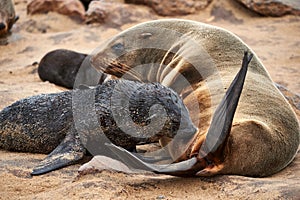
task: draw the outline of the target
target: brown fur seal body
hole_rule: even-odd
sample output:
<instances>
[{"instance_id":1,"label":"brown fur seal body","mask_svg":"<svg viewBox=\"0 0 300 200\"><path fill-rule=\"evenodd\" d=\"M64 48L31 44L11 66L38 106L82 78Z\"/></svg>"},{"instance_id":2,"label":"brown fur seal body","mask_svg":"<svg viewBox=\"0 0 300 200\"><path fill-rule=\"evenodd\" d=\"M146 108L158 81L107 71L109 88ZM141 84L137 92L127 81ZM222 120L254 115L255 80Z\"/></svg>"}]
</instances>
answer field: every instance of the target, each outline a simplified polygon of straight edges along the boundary
<instances>
[{"instance_id":1,"label":"brown fur seal body","mask_svg":"<svg viewBox=\"0 0 300 200\"><path fill-rule=\"evenodd\" d=\"M259 177L271 175L283 169L293 160L299 145L300 130L297 118L291 107L283 96L275 86L264 66L252 50L240 39L226 30L194 21L172 19L152 21L140 24L122 32L99 48L91 60L92 65L100 71L110 74L118 78L123 76L124 78L144 81L159 82L166 86L171 87L184 97L184 102L189 109L193 122L197 125L198 130L194 138L187 142L179 142L169 146L169 152L175 163L162 168L145 162L137 158L133 155L115 146L110 147L124 157L124 162L130 166L151 170L155 172L183 176L197 175L202 176L221 174L232 174ZM243 90L236 111L223 106L230 103L226 102L226 91L241 66L241 56L245 50L254 55L249 67ZM220 124L213 118L218 118L226 122ZM229 116L234 114L234 120L226 121ZM189 83L181 82L180 77L187 81ZM132 160L136 162L133 166ZM127 158L131 159L129 163Z\"/></svg>"},{"instance_id":2,"label":"brown fur seal body","mask_svg":"<svg viewBox=\"0 0 300 200\"><path fill-rule=\"evenodd\" d=\"M13 0L1 0L0 3L0 37L6 35L9 31L13 25L18 19L18 18L15 14L15 12Z\"/></svg>"}]
</instances>

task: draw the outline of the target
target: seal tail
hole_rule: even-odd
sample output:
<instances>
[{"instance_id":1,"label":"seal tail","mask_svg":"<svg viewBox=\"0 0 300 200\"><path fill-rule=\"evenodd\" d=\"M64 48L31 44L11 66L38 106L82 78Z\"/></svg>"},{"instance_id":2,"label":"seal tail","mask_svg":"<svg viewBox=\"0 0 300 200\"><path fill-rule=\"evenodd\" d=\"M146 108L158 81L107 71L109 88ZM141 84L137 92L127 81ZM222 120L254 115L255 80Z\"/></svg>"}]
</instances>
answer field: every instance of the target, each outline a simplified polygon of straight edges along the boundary
<instances>
[{"instance_id":1,"label":"seal tail","mask_svg":"<svg viewBox=\"0 0 300 200\"><path fill-rule=\"evenodd\" d=\"M69 132L66 136L64 140L60 143L60 145L55 148L45 159L41 161L39 165L34 168L31 174L32 175L39 175L44 174L49 172L75 163L79 160L83 158L86 150L82 144L79 136L77 137L75 136L75 132L72 128L76 129L72 125Z\"/></svg>"},{"instance_id":2,"label":"seal tail","mask_svg":"<svg viewBox=\"0 0 300 200\"><path fill-rule=\"evenodd\" d=\"M118 155L123 162L130 167L154 172L179 176L185 176L194 174L202 176L203 175L209 175L216 174L220 168L218 165L221 160L222 163L223 149L230 132L233 119L239 100L243 87L249 64L253 56L251 53L248 57L248 52L245 52L243 60L242 67L231 84L216 110L213 116L211 125L199 151L197 157L193 157L187 160L180 162L167 165L157 165L148 163L143 161L133 154L122 148L111 144L105 144L117 155Z\"/></svg>"}]
</instances>

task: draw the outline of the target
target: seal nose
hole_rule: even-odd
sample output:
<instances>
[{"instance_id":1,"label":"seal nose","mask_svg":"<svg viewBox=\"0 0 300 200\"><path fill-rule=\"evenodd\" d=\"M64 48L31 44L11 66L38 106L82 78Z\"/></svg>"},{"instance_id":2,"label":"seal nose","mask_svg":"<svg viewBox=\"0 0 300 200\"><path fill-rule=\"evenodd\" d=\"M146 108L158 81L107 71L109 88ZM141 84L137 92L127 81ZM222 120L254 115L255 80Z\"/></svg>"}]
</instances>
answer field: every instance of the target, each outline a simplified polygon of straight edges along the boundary
<instances>
[{"instance_id":1,"label":"seal nose","mask_svg":"<svg viewBox=\"0 0 300 200\"><path fill-rule=\"evenodd\" d=\"M3 23L0 23L0 31L5 29L6 27L7 26Z\"/></svg>"}]
</instances>

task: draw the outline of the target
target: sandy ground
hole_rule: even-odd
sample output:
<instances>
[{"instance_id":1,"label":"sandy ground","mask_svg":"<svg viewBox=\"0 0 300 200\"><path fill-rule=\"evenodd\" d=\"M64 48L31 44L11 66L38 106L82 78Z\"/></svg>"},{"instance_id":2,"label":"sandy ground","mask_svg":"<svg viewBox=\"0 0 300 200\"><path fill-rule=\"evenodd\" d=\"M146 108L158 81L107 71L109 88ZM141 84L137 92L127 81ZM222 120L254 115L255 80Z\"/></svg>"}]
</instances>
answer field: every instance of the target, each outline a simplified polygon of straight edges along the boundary
<instances>
[{"instance_id":1,"label":"sandy ground","mask_svg":"<svg viewBox=\"0 0 300 200\"><path fill-rule=\"evenodd\" d=\"M81 164L74 165L42 176L32 177L29 174L31 170L46 155L0 151L0 199L123 199L127 198L134 199L297 199L300 195L300 154L298 153L294 162L286 169L272 177L258 179L235 176L221 176L210 178L180 178L168 176L149 174L130 175L106 171L104 172L85 175L78 175L77 170ZM126 24L116 29L108 28L102 25L90 25L78 24L67 17L54 13L30 16L26 15L26 0L16 0L16 10L21 19L13 26L12 33L8 38L10 44L0 46L0 110L18 99L37 94L63 91L65 89L40 80L37 73L37 64L46 53L54 49L63 48L86 53L90 53L106 39L119 32L137 23ZM300 17L288 16L277 18L270 18L262 17L248 11L233 1L225 1L221 3L216 1L205 10L193 15L186 16L181 18L196 20L225 28L231 31L240 37L255 51L266 67L274 81L287 87L294 93L300 93Z\"/></svg>"}]
</instances>

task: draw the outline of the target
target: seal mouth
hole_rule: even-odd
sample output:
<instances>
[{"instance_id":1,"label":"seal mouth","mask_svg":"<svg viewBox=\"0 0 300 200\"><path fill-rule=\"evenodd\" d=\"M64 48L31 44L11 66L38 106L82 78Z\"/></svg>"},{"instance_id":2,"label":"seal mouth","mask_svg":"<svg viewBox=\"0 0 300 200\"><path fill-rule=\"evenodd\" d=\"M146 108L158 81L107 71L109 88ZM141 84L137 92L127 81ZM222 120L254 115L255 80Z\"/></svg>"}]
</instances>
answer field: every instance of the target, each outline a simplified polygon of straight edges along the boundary
<instances>
[{"instance_id":1,"label":"seal mouth","mask_svg":"<svg viewBox=\"0 0 300 200\"><path fill-rule=\"evenodd\" d=\"M109 74L113 74L114 76L121 77L126 74L126 76L130 76L128 77L125 78L131 80L136 80L142 82L144 82L139 78L142 76L133 70L130 70L133 68L123 63L119 62L115 60L109 62L105 68L101 67L103 66L100 67L103 72Z\"/></svg>"},{"instance_id":2,"label":"seal mouth","mask_svg":"<svg viewBox=\"0 0 300 200\"><path fill-rule=\"evenodd\" d=\"M126 78L124 79L137 81L141 82L145 82L144 81L141 74L134 70L134 67L132 67L124 63L114 59L110 59L104 56L104 59L101 55L102 59L98 59L97 57L91 57L91 63L94 68L102 73L110 75L114 77L120 78L124 76L126 76Z\"/></svg>"}]
</instances>

